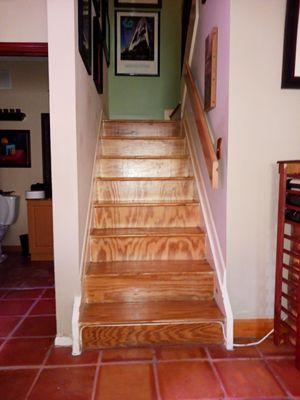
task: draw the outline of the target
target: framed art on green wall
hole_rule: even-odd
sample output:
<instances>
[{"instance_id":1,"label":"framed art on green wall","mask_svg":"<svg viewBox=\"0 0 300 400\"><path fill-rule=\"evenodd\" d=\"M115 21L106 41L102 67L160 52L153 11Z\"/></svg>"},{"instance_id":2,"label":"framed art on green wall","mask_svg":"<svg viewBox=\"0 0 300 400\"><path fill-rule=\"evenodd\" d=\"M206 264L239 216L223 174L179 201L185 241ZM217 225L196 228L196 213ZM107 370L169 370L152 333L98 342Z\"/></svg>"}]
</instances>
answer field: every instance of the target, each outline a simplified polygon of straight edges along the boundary
<instances>
[{"instance_id":1,"label":"framed art on green wall","mask_svg":"<svg viewBox=\"0 0 300 400\"><path fill-rule=\"evenodd\" d=\"M160 42L160 14L158 11L154 12L147 11L143 12L131 11L116 11L115 16L115 75L140 76L159 76Z\"/></svg>"},{"instance_id":2,"label":"framed art on green wall","mask_svg":"<svg viewBox=\"0 0 300 400\"><path fill-rule=\"evenodd\" d=\"M87 71L90 76L91 74L91 49L92 45L91 40L91 0L78 0L78 40L79 52L81 56Z\"/></svg>"},{"instance_id":3,"label":"framed art on green wall","mask_svg":"<svg viewBox=\"0 0 300 400\"><path fill-rule=\"evenodd\" d=\"M161 8L162 6L162 0L115 0L115 7L137 8Z\"/></svg>"}]
</instances>

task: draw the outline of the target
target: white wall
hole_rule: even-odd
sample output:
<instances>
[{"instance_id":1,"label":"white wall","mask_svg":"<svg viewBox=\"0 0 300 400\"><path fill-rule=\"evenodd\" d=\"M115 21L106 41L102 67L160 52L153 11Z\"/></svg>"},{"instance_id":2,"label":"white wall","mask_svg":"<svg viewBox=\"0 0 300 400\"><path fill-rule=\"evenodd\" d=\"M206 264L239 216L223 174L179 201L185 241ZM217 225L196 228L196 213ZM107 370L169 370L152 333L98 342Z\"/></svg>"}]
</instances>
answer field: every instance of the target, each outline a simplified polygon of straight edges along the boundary
<instances>
[{"instance_id":1,"label":"white wall","mask_svg":"<svg viewBox=\"0 0 300 400\"><path fill-rule=\"evenodd\" d=\"M207 114L215 141L221 136L223 140L222 147L222 158L220 162L220 180L218 190L213 190L208 176L204 160L202 160L202 168L207 192L210 203L217 232L224 258L226 254L226 214L227 160L228 113L229 68L229 35L230 13L230 0L209 0L205 5L199 0L200 6L200 15L192 68L193 75L203 99L204 97L205 48L205 39L210 33L213 27L218 27L218 54L217 77L217 97L216 108L211 111Z\"/></svg>"},{"instance_id":2,"label":"white wall","mask_svg":"<svg viewBox=\"0 0 300 400\"><path fill-rule=\"evenodd\" d=\"M0 90L0 108L20 108L26 114L26 118L22 121L0 121L0 129L19 129L30 130L31 168L0 168L0 188L3 190L14 190L20 197L20 209L19 216L16 223L11 226L4 242L5 245L20 245L19 235L28 233L27 220L27 206L25 198L25 190L29 190L32 183L43 183L42 164L41 123L41 113L45 113L49 112L48 71L48 64L47 59L42 60L38 59L25 60L23 59L15 59L11 60L7 58L4 60L0 58L0 69L7 70L11 75L11 81L12 87L8 90Z\"/></svg>"},{"instance_id":3,"label":"white wall","mask_svg":"<svg viewBox=\"0 0 300 400\"><path fill-rule=\"evenodd\" d=\"M300 98L300 90L281 90L281 76L286 0L231 0L230 83L228 164L227 211L227 262L229 290L235 318L248 318L269 317L273 316L273 295L276 235L278 178L276 160L299 159L300 143L300 120L299 116Z\"/></svg>"},{"instance_id":4,"label":"white wall","mask_svg":"<svg viewBox=\"0 0 300 400\"><path fill-rule=\"evenodd\" d=\"M80 263L85 226L88 208L88 199L91 181L92 167L99 124L99 120L104 101L97 93L91 76L88 76L82 61L78 53L77 38L77 1L48 0L48 32L51 135L52 165L54 243L57 320L57 336L71 336L71 315L74 296L80 294Z\"/></svg>"},{"instance_id":5,"label":"white wall","mask_svg":"<svg viewBox=\"0 0 300 400\"><path fill-rule=\"evenodd\" d=\"M47 0L0 0L0 42L47 42L47 13L46 6Z\"/></svg>"}]
</instances>

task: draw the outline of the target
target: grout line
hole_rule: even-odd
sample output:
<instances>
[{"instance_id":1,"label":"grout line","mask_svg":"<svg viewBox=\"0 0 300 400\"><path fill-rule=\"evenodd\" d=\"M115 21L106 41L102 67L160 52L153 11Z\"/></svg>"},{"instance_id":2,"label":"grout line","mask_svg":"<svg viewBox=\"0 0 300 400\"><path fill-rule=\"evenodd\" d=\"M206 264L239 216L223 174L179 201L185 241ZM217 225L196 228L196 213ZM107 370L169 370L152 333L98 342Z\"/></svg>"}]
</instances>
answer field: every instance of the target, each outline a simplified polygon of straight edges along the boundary
<instances>
[{"instance_id":1,"label":"grout line","mask_svg":"<svg viewBox=\"0 0 300 400\"><path fill-rule=\"evenodd\" d=\"M102 362L102 357L103 353L102 349L99 353L97 362L97 366L95 370L95 374L94 378L92 394L91 396L91 400L96 400L95 396L96 396L97 385L99 381L100 375L100 370Z\"/></svg>"},{"instance_id":2,"label":"grout line","mask_svg":"<svg viewBox=\"0 0 300 400\"><path fill-rule=\"evenodd\" d=\"M275 379L275 380L279 385L280 387L283 391L288 397L289 398L293 398L293 396L288 389L285 384L283 380L274 370L270 364L268 363L266 359L263 359L263 361L266 367L271 374Z\"/></svg>"},{"instance_id":3,"label":"grout line","mask_svg":"<svg viewBox=\"0 0 300 400\"><path fill-rule=\"evenodd\" d=\"M44 364L32 365L25 365L3 366L0 367L0 371L10 370L31 369L39 369L43 370L48 369L57 369L66 368L71 369L80 367L85 368L96 366L97 366L97 362L93 363L87 364L64 364L48 365ZM47 356L48 354L48 349L46 354ZM50 351L53 348L51 347Z\"/></svg>"},{"instance_id":4,"label":"grout line","mask_svg":"<svg viewBox=\"0 0 300 400\"><path fill-rule=\"evenodd\" d=\"M155 388L156 392L157 400L161 400L161 396L160 389L158 373L157 366L157 362L156 351L154 347L152 350L153 354L153 358L152 365L154 377Z\"/></svg>"},{"instance_id":5,"label":"grout line","mask_svg":"<svg viewBox=\"0 0 300 400\"><path fill-rule=\"evenodd\" d=\"M228 399L228 395L224 384L218 371L213 361L209 351L207 347L205 345L204 349L206 353L207 357L207 360L213 372L213 373L219 384L223 393L223 397L224 399Z\"/></svg>"}]
</instances>

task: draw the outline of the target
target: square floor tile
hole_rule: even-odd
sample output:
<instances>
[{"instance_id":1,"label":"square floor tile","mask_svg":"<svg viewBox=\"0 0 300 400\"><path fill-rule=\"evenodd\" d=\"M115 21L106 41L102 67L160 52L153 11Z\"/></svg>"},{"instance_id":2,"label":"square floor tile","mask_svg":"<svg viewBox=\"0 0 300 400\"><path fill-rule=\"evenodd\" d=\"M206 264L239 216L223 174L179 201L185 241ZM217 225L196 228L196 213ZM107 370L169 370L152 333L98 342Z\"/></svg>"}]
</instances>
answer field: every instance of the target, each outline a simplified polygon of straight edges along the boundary
<instances>
[{"instance_id":1,"label":"square floor tile","mask_svg":"<svg viewBox=\"0 0 300 400\"><path fill-rule=\"evenodd\" d=\"M180 400L208 398L223 398L223 392L219 383L209 363L205 361L196 361L194 362L171 362L161 363L157 365L161 396L163 400Z\"/></svg>"},{"instance_id":2,"label":"square floor tile","mask_svg":"<svg viewBox=\"0 0 300 400\"><path fill-rule=\"evenodd\" d=\"M21 317L7 316L9 317L0 317L0 336L3 337L8 336L16 326L19 322L21 319Z\"/></svg>"},{"instance_id":3,"label":"square floor tile","mask_svg":"<svg viewBox=\"0 0 300 400\"><path fill-rule=\"evenodd\" d=\"M38 370L32 369L25 369L27 370L21 369L23 370L0 370L0 399L5 400L24 400L26 395L30 388L34 380Z\"/></svg>"},{"instance_id":4,"label":"square floor tile","mask_svg":"<svg viewBox=\"0 0 300 400\"><path fill-rule=\"evenodd\" d=\"M9 290L5 296L3 297L6 299L35 299L41 295L43 291L43 289L22 289L20 290Z\"/></svg>"},{"instance_id":5,"label":"square floor tile","mask_svg":"<svg viewBox=\"0 0 300 400\"><path fill-rule=\"evenodd\" d=\"M22 338L18 339L11 339L6 342L2 348L0 352L0 366L9 366L32 365L40 365L44 360L47 352L52 344L52 339L48 338L42 338L44 339L36 338L31 339L29 338Z\"/></svg>"},{"instance_id":6,"label":"square floor tile","mask_svg":"<svg viewBox=\"0 0 300 400\"><path fill-rule=\"evenodd\" d=\"M259 345L257 348L263 355L263 356L268 357L278 356L293 355L294 353L294 348L291 344L287 343L282 344L278 346L275 345L272 339L268 339Z\"/></svg>"},{"instance_id":7,"label":"square floor tile","mask_svg":"<svg viewBox=\"0 0 300 400\"><path fill-rule=\"evenodd\" d=\"M55 315L55 300L53 299L49 299L47 300L41 300L35 305L30 314L31 315L44 315L42 314L49 315Z\"/></svg>"},{"instance_id":8,"label":"square floor tile","mask_svg":"<svg viewBox=\"0 0 300 400\"><path fill-rule=\"evenodd\" d=\"M223 345L213 345L207 347L211 357L214 359L240 358L260 358L260 354L259 353L255 347L238 347L231 351L226 350L225 346Z\"/></svg>"},{"instance_id":9,"label":"square floor tile","mask_svg":"<svg viewBox=\"0 0 300 400\"><path fill-rule=\"evenodd\" d=\"M152 367L150 364L119 364L117 365L106 365L101 367L98 379L95 400L156 400L154 381Z\"/></svg>"},{"instance_id":10,"label":"square floor tile","mask_svg":"<svg viewBox=\"0 0 300 400\"><path fill-rule=\"evenodd\" d=\"M259 360L230 360L226 361L219 361L214 363L224 384L226 390L229 397L239 397L254 398L283 396L285 394L273 376L269 371L264 362Z\"/></svg>"},{"instance_id":11,"label":"square floor tile","mask_svg":"<svg viewBox=\"0 0 300 400\"><path fill-rule=\"evenodd\" d=\"M23 301L17 300L0 300L0 314L1 316L14 315L22 315L26 314L33 303L33 300L21 300Z\"/></svg>"},{"instance_id":12,"label":"square floor tile","mask_svg":"<svg viewBox=\"0 0 300 400\"><path fill-rule=\"evenodd\" d=\"M129 361L148 360L152 360L153 356L153 350L149 348L130 348L126 349L118 349L104 350L103 353L102 357L102 361L106 362L113 361Z\"/></svg>"},{"instance_id":13,"label":"square floor tile","mask_svg":"<svg viewBox=\"0 0 300 400\"><path fill-rule=\"evenodd\" d=\"M288 359L282 359L280 360L268 360L268 362L271 366L275 373L279 375L284 385L289 391L293 396L300 396L300 370L296 369L294 362L294 360Z\"/></svg>"},{"instance_id":14,"label":"square floor tile","mask_svg":"<svg viewBox=\"0 0 300 400\"><path fill-rule=\"evenodd\" d=\"M14 336L55 336L56 332L56 320L55 316L39 316L35 317L28 317L24 320L20 326L14 334Z\"/></svg>"},{"instance_id":15,"label":"square floor tile","mask_svg":"<svg viewBox=\"0 0 300 400\"><path fill-rule=\"evenodd\" d=\"M156 349L156 353L158 361L159 360L177 360L184 359L207 358L206 352L205 352L204 348L197 346L172 346L170 347L161 347Z\"/></svg>"},{"instance_id":16,"label":"square floor tile","mask_svg":"<svg viewBox=\"0 0 300 400\"><path fill-rule=\"evenodd\" d=\"M77 356L72 356L72 347L54 347L51 351L46 363L48 365L63 365L92 364L96 364L98 360L99 355L99 351L84 351L81 355Z\"/></svg>"},{"instance_id":17,"label":"square floor tile","mask_svg":"<svg viewBox=\"0 0 300 400\"><path fill-rule=\"evenodd\" d=\"M28 399L29 400L90 400L91 398L96 367L73 367L71 368L62 368L44 369L38 379Z\"/></svg>"},{"instance_id":18,"label":"square floor tile","mask_svg":"<svg viewBox=\"0 0 300 400\"><path fill-rule=\"evenodd\" d=\"M46 289L45 293L43 294L42 298L55 298L55 289L51 288L52 289Z\"/></svg>"}]
</instances>

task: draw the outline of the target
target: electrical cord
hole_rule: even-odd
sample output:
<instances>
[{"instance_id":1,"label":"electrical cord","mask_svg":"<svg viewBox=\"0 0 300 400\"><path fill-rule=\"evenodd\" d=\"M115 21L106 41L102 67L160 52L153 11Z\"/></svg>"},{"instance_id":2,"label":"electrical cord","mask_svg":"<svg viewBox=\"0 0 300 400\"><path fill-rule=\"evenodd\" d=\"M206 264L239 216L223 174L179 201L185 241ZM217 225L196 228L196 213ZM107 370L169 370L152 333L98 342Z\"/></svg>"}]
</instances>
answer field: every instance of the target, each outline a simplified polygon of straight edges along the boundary
<instances>
[{"instance_id":1,"label":"electrical cord","mask_svg":"<svg viewBox=\"0 0 300 400\"><path fill-rule=\"evenodd\" d=\"M233 347L248 347L255 346L260 344L268 338L274 331L274 329L273 329L262 338L258 341L250 343L245 343L241 344L233 343Z\"/></svg>"}]
</instances>

